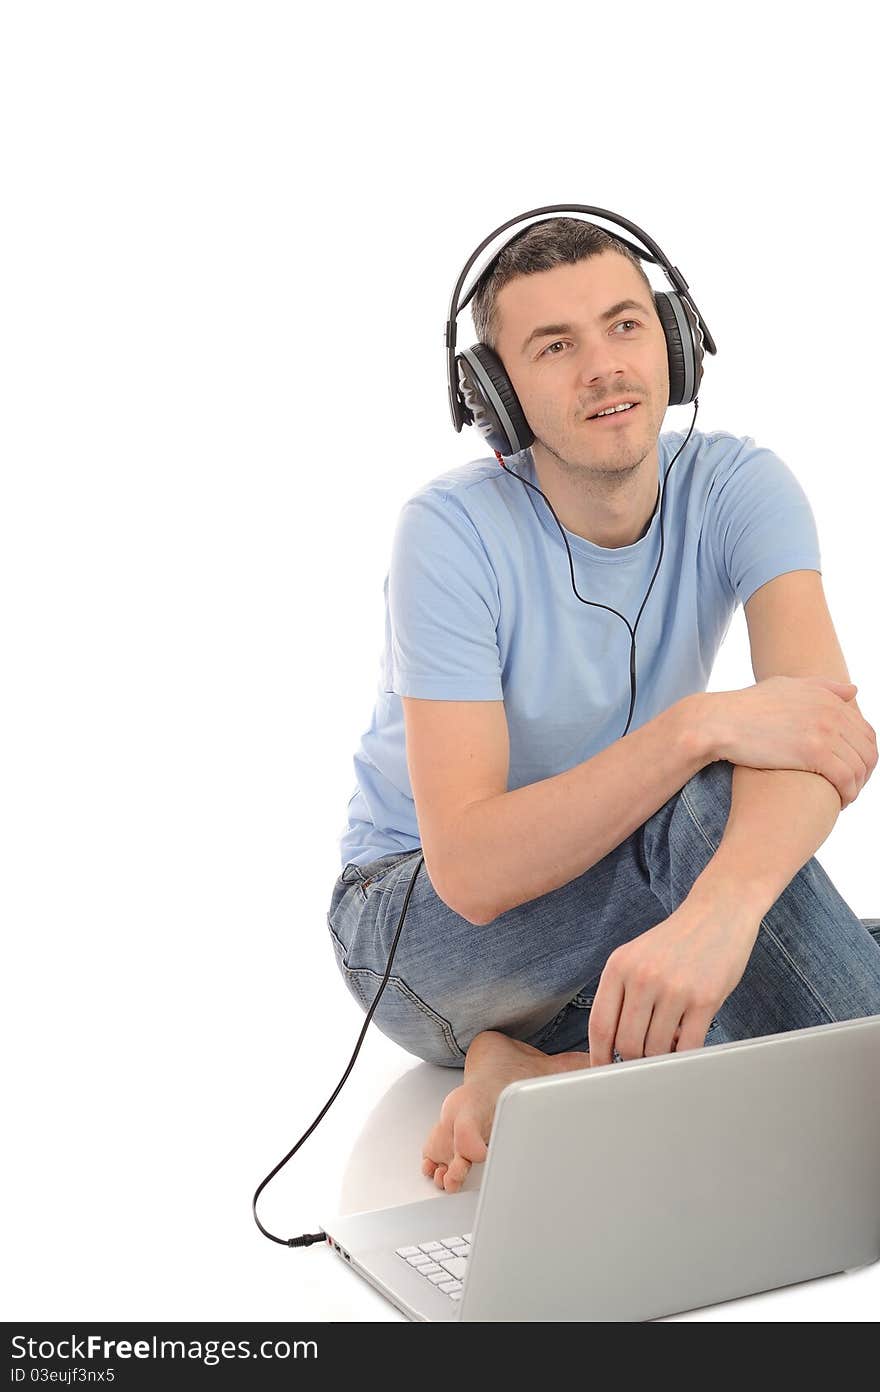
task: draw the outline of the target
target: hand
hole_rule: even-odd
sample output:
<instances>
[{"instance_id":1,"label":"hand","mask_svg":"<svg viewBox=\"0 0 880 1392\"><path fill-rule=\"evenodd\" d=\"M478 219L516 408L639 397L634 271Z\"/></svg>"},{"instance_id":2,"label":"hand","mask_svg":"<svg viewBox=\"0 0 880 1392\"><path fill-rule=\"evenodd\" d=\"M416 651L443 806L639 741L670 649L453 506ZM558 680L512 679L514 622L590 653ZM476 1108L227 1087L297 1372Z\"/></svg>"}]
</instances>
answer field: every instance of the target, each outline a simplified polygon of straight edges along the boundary
<instances>
[{"instance_id":1,"label":"hand","mask_svg":"<svg viewBox=\"0 0 880 1392\"><path fill-rule=\"evenodd\" d=\"M697 908L686 901L665 920L614 951L607 960L589 1016L589 1066L609 1064L615 1047L624 1060L702 1047L716 1011L742 978L757 936L760 920L721 905L711 909Z\"/></svg>"},{"instance_id":2,"label":"hand","mask_svg":"<svg viewBox=\"0 0 880 1392\"><path fill-rule=\"evenodd\" d=\"M879 761L876 730L863 718L855 702L856 685L822 677L773 676L741 690L710 694L714 756L737 764L766 769L794 769L822 774L837 789L842 809L854 801Z\"/></svg>"}]
</instances>

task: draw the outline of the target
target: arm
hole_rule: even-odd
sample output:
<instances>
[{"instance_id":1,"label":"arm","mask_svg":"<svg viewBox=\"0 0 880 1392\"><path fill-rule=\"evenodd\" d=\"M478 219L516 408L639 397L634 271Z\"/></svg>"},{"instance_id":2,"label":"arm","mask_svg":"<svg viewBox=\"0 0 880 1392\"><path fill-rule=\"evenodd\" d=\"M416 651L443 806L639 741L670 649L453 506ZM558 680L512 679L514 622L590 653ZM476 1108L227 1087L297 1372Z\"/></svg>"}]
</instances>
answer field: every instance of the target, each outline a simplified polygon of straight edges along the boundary
<instances>
[{"instance_id":1,"label":"arm","mask_svg":"<svg viewBox=\"0 0 880 1392\"><path fill-rule=\"evenodd\" d=\"M841 811L841 803L836 788L821 775L797 770L764 770L734 765L731 808L725 833L711 861L697 878L685 902L697 909L736 907L757 924L796 874L828 837Z\"/></svg>"},{"instance_id":2,"label":"arm","mask_svg":"<svg viewBox=\"0 0 880 1392\"><path fill-rule=\"evenodd\" d=\"M832 829L843 803L835 785L816 772L734 765L731 810L719 847L681 905L662 923L614 950L606 963L590 1013L589 1038L591 1065L610 1064L615 1046L624 1058L702 1047L712 1016L742 978L760 928L762 917ZM819 573L801 570L777 577L755 591L746 605L754 673L758 683L774 676L804 677L821 676L844 682L849 678L824 599ZM863 740L850 746L847 761L862 771L856 778L859 790L877 763L876 743ZM728 702L711 695L702 713L715 727L716 748L729 745L728 732L717 727L731 709Z\"/></svg>"},{"instance_id":3,"label":"arm","mask_svg":"<svg viewBox=\"0 0 880 1392\"><path fill-rule=\"evenodd\" d=\"M688 900L696 907L735 901L759 921L795 875L828 837L841 811L841 799L835 787L820 774L796 770L758 769L736 765L734 769L731 810L724 836L712 860L695 882ZM755 681L774 675L831 677L845 682L850 679L823 592L821 574L807 570L784 573L759 588L745 606Z\"/></svg>"},{"instance_id":4,"label":"arm","mask_svg":"<svg viewBox=\"0 0 880 1392\"><path fill-rule=\"evenodd\" d=\"M705 739L707 728L702 716L705 692L688 696L591 758L558 775L506 792L510 752L503 701L455 702L403 698L408 762L427 871L437 893L450 907L476 925L484 925L506 911L549 892L578 877L626 839L715 756Z\"/></svg>"},{"instance_id":5,"label":"arm","mask_svg":"<svg viewBox=\"0 0 880 1392\"><path fill-rule=\"evenodd\" d=\"M408 765L427 871L439 897L475 925L487 924L502 913L560 887L592 867L648 819L700 769L720 756L719 713L730 709L724 693L694 693L590 759L561 774L508 792L509 744L503 700L446 701L403 697ZM815 772L737 769L734 807L721 848L693 888L695 900L705 891L741 894L740 876L744 860L757 905L769 893L768 907L829 832L841 806L835 787ZM817 647L812 661L799 670L791 653L784 659L794 675L846 673L841 654ZM792 575L769 583L749 602L756 674L773 675L774 667L764 670L760 634L770 629L757 618L756 597ZM808 636L810 623L791 624L790 605L786 604L784 624ZM758 810L770 808L770 830L757 822ZM764 803L770 785L783 804ZM748 790L760 785L762 796Z\"/></svg>"}]
</instances>

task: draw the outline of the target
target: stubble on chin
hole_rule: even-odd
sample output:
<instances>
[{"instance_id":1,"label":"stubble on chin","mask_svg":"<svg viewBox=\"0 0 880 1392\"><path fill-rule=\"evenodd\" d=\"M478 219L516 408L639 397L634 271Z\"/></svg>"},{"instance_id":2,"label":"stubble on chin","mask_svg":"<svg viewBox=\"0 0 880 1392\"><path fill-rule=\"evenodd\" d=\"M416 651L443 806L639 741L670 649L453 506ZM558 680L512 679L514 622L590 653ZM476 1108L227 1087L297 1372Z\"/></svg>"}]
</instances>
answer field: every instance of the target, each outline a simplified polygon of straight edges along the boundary
<instances>
[{"instance_id":1,"label":"stubble on chin","mask_svg":"<svg viewBox=\"0 0 880 1392\"><path fill-rule=\"evenodd\" d=\"M535 440L542 446L544 454L550 456L551 462L571 478L612 481L616 478L628 478L639 469L647 451L639 447L638 442L626 441L622 451L619 442L610 441L611 448L597 447L595 442L584 441L585 426L580 426L577 430L556 437L557 443L535 431Z\"/></svg>"}]
</instances>

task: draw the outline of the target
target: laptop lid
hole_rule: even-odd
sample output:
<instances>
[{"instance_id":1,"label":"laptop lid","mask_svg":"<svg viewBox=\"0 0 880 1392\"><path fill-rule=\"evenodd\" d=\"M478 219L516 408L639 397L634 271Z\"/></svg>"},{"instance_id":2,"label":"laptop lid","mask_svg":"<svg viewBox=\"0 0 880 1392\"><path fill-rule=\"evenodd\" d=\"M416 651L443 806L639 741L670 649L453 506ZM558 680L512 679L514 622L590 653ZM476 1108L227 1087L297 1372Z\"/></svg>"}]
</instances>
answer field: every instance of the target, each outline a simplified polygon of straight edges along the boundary
<instances>
[{"instance_id":1,"label":"laptop lid","mask_svg":"<svg viewBox=\"0 0 880 1392\"><path fill-rule=\"evenodd\" d=\"M512 1083L500 1095L475 1219L474 1236L459 1313L460 1320L648 1320L870 1263L880 1258L880 1015Z\"/></svg>"}]
</instances>

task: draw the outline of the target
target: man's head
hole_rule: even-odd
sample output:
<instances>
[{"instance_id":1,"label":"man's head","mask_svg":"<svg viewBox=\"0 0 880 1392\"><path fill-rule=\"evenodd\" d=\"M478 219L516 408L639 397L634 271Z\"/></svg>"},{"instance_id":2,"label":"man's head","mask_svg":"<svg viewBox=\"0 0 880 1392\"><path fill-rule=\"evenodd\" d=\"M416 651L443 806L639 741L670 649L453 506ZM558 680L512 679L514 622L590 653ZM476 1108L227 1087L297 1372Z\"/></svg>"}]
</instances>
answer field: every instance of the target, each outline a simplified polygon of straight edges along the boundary
<instances>
[{"instance_id":1,"label":"man's head","mask_svg":"<svg viewBox=\"0 0 880 1392\"><path fill-rule=\"evenodd\" d=\"M651 286L636 255L603 230L582 220L562 217L535 224L508 243L482 278L470 304L478 339L492 348L502 361L535 436L535 457L546 453L568 470L584 468L602 475L628 474L653 454L668 404L669 382L666 342ZM608 401L637 401L636 409L596 421L588 419ZM639 307L620 307L623 301L635 301Z\"/></svg>"}]
</instances>

